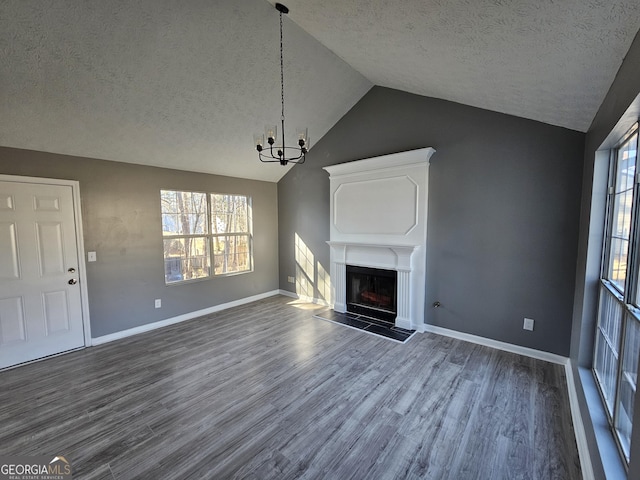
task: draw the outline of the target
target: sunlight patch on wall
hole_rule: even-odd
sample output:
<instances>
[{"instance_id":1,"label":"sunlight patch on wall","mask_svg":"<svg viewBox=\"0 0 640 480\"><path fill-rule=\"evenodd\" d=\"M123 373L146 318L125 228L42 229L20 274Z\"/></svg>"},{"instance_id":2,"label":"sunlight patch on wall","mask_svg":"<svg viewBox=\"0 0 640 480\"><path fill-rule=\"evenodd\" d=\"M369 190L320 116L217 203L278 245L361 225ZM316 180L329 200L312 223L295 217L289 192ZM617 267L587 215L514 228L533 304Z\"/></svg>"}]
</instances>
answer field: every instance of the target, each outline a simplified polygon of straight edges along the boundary
<instances>
[{"instance_id":1,"label":"sunlight patch on wall","mask_svg":"<svg viewBox=\"0 0 640 480\"><path fill-rule=\"evenodd\" d=\"M317 290L318 298L323 300L330 301L330 292L331 286L330 275L319 262L316 262L317 272Z\"/></svg>"},{"instance_id":2,"label":"sunlight patch on wall","mask_svg":"<svg viewBox=\"0 0 640 480\"><path fill-rule=\"evenodd\" d=\"M312 280L307 277L305 271L298 265L296 265L296 293L301 296L313 297L313 284Z\"/></svg>"},{"instance_id":3,"label":"sunlight patch on wall","mask_svg":"<svg viewBox=\"0 0 640 480\"><path fill-rule=\"evenodd\" d=\"M330 275L320 263L315 261L315 257L313 253L299 235L296 232L294 238L296 271L295 274L295 283L296 293L302 297L308 297L326 301L330 301L331 295L330 296L331 286Z\"/></svg>"},{"instance_id":4,"label":"sunlight patch on wall","mask_svg":"<svg viewBox=\"0 0 640 480\"><path fill-rule=\"evenodd\" d=\"M295 235L295 251L296 273L296 294L304 296L313 297L314 277L314 255L297 233Z\"/></svg>"},{"instance_id":5,"label":"sunlight patch on wall","mask_svg":"<svg viewBox=\"0 0 640 480\"><path fill-rule=\"evenodd\" d=\"M297 266L305 273L308 279L314 279L314 255L297 233L295 235L295 258Z\"/></svg>"}]
</instances>

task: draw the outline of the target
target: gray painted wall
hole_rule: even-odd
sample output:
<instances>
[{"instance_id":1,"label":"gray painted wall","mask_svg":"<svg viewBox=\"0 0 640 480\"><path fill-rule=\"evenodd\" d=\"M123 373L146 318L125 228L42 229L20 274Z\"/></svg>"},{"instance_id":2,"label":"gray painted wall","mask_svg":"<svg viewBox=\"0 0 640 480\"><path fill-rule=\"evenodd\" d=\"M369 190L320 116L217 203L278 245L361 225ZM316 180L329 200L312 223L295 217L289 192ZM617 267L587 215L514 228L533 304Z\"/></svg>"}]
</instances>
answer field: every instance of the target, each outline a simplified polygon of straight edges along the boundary
<instances>
[{"instance_id":1,"label":"gray painted wall","mask_svg":"<svg viewBox=\"0 0 640 480\"><path fill-rule=\"evenodd\" d=\"M584 134L524 119L381 87L375 87L312 148L306 164L294 167L278 184L280 288L294 291L286 276L296 275L295 236L299 236L314 257L315 265L329 269L329 181L321 167L384 154L430 146L437 150L430 162L426 310L426 323L566 356L569 352L584 145ZM536 320L535 330L529 333L521 328L525 316ZM436 299L443 304L438 310L430 307ZM323 297L321 288L313 296ZM322 283L314 277L315 286Z\"/></svg>"},{"instance_id":2,"label":"gray painted wall","mask_svg":"<svg viewBox=\"0 0 640 480\"><path fill-rule=\"evenodd\" d=\"M608 159L607 151L640 116L640 32L636 37L621 66L616 77L587 134L584 161L584 172L576 282L570 356L572 361L578 399L592 457L596 478L606 478L600 456L594 453L598 451L594 430L600 431L600 445L605 464L614 471L620 471L622 467L614 465L620 463L615 446L609 445L613 440L597 418L603 418L603 412L589 412L585 396L597 397L591 377L592 355L597 308L599 272L603 233L603 222L606 197L606 167ZM628 478L640 478L640 393L636 392L634 419L634 429L631 447L631 457Z\"/></svg>"},{"instance_id":3,"label":"gray painted wall","mask_svg":"<svg viewBox=\"0 0 640 480\"><path fill-rule=\"evenodd\" d=\"M277 238L277 185L273 183L204 174L0 147L0 173L5 174L77 180L80 184L85 251L97 251L98 262L86 264L92 336L97 337L277 289L278 285ZM166 286L164 282L163 248L159 193L161 189L170 189L243 194L252 196L254 219L254 272L232 276L208 279L187 284ZM154 298L162 298L162 309L154 309Z\"/></svg>"}]
</instances>

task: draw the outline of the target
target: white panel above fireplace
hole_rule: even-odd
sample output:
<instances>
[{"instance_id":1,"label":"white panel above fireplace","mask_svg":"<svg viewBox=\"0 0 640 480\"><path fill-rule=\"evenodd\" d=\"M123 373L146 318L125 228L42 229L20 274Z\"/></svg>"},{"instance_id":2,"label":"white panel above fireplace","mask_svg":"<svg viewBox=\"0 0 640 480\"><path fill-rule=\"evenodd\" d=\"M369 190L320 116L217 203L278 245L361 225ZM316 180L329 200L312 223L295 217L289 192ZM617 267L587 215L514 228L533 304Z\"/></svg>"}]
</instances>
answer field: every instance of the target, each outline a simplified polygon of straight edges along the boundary
<instances>
[{"instance_id":1,"label":"white panel above fireplace","mask_svg":"<svg viewBox=\"0 0 640 480\"><path fill-rule=\"evenodd\" d=\"M417 225L419 208L418 203L418 185L407 175L403 176L343 183L338 186L334 194L334 201L333 222L337 230L344 234L370 234L373 224L377 227L379 234L390 235L406 235Z\"/></svg>"},{"instance_id":2,"label":"white panel above fireplace","mask_svg":"<svg viewBox=\"0 0 640 480\"><path fill-rule=\"evenodd\" d=\"M331 278L334 310L344 312L346 308L345 264L376 268L385 268L398 271L398 314L396 325L400 327L420 330L424 330L424 304L426 284L426 250L429 160L435 150L430 147L346 163L323 168L330 174L330 212Z\"/></svg>"}]
</instances>

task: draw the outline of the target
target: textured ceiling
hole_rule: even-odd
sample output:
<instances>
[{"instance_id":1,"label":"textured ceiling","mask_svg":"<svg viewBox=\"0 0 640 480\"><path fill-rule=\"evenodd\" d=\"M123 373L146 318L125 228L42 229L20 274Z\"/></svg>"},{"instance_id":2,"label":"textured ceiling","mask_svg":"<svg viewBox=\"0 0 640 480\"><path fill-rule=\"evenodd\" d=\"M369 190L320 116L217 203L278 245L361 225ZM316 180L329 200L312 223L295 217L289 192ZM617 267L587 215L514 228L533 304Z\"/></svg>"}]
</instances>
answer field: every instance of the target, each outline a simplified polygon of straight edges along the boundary
<instances>
[{"instance_id":1,"label":"textured ceiling","mask_svg":"<svg viewBox=\"0 0 640 480\"><path fill-rule=\"evenodd\" d=\"M276 181L289 170L277 164L260 164L253 144L253 133L263 132L265 124L274 124L280 121L279 14L266 0L0 0L0 145L263 180ZM296 126L308 126L312 146L371 88L371 83L285 17L285 72L287 123L292 145Z\"/></svg>"},{"instance_id":2,"label":"textured ceiling","mask_svg":"<svg viewBox=\"0 0 640 480\"><path fill-rule=\"evenodd\" d=\"M640 0L287 0L294 21L375 84L515 115L581 131L587 130L640 26Z\"/></svg>"},{"instance_id":3,"label":"textured ceiling","mask_svg":"<svg viewBox=\"0 0 640 480\"><path fill-rule=\"evenodd\" d=\"M279 120L278 13L266 0L0 0L0 145L272 181L277 181L288 169L275 164L260 164L252 145L252 134ZM586 132L640 26L640 1L628 0L284 0L292 13L285 18L285 76L287 123L290 134L298 125L308 126L312 146L375 84L506 113Z\"/></svg>"}]
</instances>

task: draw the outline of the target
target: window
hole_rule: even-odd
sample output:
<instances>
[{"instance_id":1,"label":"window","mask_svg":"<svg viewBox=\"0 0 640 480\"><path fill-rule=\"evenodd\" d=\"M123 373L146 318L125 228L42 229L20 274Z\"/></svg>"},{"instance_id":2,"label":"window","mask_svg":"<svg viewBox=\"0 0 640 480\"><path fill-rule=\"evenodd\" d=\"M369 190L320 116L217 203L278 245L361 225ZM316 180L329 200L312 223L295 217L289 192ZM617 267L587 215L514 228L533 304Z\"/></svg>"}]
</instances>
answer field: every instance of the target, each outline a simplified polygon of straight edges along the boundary
<instances>
[{"instance_id":1,"label":"window","mask_svg":"<svg viewBox=\"0 0 640 480\"><path fill-rule=\"evenodd\" d=\"M167 284L209 277L213 275L222 275L252 271L252 225L250 197L242 195L216 194L167 190L161 190L161 208L164 250L165 280Z\"/></svg>"},{"instance_id":2,"label":"window","mask_svg":"<svg viewBox=\"0 0 640 480\"><path fill-rule=\"evenodd\" d=\"M247 196L237 195L211 194L211 204L213 235L213 245L214 271L215 275L251 270L251 221L249 203Z\"/></svg>"},{"instance_id":3,"label":"window","mask_svg":"<svg viewBox=\"0 0 640 480\"><path fill-rule=\"evenodd\" d=\"M595 377L619 448L627 464L629 460L629 451L632 429L633 407L638 375L637 368L640 355L640 223L638 215L640 211L639 191L636 168L637 159L638 131L637 124L612 152L606 226L593 367Z\"/></svg>"}]
</instances>

